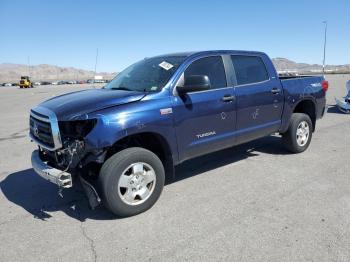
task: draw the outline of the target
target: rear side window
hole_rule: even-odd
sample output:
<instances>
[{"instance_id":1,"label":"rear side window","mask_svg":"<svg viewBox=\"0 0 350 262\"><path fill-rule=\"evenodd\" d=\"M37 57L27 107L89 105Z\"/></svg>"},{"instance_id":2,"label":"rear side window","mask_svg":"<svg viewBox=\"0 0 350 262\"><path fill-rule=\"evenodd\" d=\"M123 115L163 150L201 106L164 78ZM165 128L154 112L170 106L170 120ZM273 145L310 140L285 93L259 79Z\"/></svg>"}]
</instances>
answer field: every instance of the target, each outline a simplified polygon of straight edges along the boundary
<instances>
[{"instance_id":1,"label":"rear side window","mask_svg":"<svg viewBox=\"0 0 350 262\"><path fill-rule=\"evenodd\" d=\"M238 85L241 85L261 82L269 79L268 73L267 71L264 63L260 57L253 56L249 56L233 55L231 58L236 74L237 82Z\"/></svg>"},{"instance_id":2,"label":"rear side window","mask_svg":"<svg viewBox=\"0 0 350 262\"><path fill-rule=\"evenodd\" d=\"M194 75L206 75L209 77L211 84L212 89L221 88L226 87L227 83L226 82L226 77L223 62L221 56L212 56L210 57L202 58L195 61L188 67L184 73L185 79L187 76Z\"/></svg>"}]
</instances>

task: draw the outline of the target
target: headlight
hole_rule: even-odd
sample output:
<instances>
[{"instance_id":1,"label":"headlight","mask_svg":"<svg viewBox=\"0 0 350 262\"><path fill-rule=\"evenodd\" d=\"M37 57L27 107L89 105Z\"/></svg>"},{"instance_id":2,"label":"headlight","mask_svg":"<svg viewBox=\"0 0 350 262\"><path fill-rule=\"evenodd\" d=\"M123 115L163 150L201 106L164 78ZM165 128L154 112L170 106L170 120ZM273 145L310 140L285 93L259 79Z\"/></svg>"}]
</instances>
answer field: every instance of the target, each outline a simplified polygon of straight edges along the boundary
<instances>
[{"instance_id":1,"label":"headlight","mask_svg":"<svg viewBox=\"0 0 350 262\"><path fill-rule=\"evenodd\" d=\"M61 135L61 136L66 137L83 138L90 133L92 129L93 129L97 122L97 120L95 119L90 119L88 120L65 121L60 121L59 123L59 127Z\"/></svg>"}]
</instances>

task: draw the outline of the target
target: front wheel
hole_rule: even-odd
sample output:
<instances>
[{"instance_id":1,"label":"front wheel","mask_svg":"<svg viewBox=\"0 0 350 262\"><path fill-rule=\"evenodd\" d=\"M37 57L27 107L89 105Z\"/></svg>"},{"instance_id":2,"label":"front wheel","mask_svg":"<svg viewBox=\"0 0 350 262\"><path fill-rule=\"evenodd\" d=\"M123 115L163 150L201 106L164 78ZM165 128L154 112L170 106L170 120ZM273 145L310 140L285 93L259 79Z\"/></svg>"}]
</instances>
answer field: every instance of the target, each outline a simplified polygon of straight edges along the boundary
<instances>
[{"instance_id":1,"label":"front wheel","mask_svg":"<svg viewBox=\"0 0 350 262\"><path fill-rule=\"evenodd\" d=\"M300 153L304 151L308 148L312 138L312 133L313 127L312 122L310 118L307 114L301 113L293 113L291 118L289 127L286 133L282 134L283 141L287 150L291 151L293 153Z\"/></svg>"},{"instance_id":2,"label":"front wheel","mask_svg":"<svg viewBox=\"0 0 350 262\"><path fill-rule=\"evenodd\" d=\"M163 165L160 159L152 152L143 148L134 147L123 150L110 157L102 166L99 177L99 183L105 206L113 213L120 217L132 216L145 211L152 207L159 197L164 186L165 174Z\"/></svg>"}]
</instances>

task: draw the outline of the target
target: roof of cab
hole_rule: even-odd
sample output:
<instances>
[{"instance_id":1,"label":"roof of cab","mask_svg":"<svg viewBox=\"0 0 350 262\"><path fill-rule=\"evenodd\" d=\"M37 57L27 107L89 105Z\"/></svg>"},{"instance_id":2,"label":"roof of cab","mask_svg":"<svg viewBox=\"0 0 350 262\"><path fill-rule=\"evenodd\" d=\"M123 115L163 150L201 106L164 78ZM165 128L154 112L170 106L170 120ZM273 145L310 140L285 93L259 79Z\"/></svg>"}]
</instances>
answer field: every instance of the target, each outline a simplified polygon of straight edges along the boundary
<instances>
[{"instance_id":1,"label":"roof of cab","mask_svg":"<svg viewBox=\"0 0 350 262\"><path fill-rule=\"evenodd\" d=\"M246 55L250 54L261 55L265 55L265 53L256 51L252 51L236 50L209 50L205 51L198 51L184 52L172 53L161 55L158 56L181 56L188 57L193 55L197 56L198 55L204 55L223 54L230 54L232 53Z\"/></svg>"}]
</instances>

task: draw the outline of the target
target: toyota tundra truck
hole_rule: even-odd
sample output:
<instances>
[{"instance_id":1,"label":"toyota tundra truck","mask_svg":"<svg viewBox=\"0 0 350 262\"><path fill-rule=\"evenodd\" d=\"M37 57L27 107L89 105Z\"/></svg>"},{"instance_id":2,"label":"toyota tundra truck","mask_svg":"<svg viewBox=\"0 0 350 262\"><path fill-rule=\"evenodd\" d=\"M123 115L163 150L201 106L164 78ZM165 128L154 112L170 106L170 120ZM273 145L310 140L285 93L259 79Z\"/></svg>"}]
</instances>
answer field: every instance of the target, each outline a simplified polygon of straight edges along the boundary
<instances>
[{"instance_id":1,"label":"toyota tundra truck","mask_svg":"<svg viewBox=\"0 0 350 262\"><path fill-rule=\"evenodd\" d=\"M58 185L59 189L69 188L78 183L82 184L92 208L102 203L112 212L119 217L131 216L142 212L153 206L161 194L166 178L173 178L175 174L174 167L187 160L273 134L278 133L287 150L293 153L301 153L309 147L317 120L325 114L325 97L329 83L321 76L279 77L269 57L261 52L224 50L168 54L144 59L128 67L103 88L80 91L58 96L43 102L30 111L30 139L39 146L31 155L32 168L42 177Z\"/></svg>"}]
</instances>

